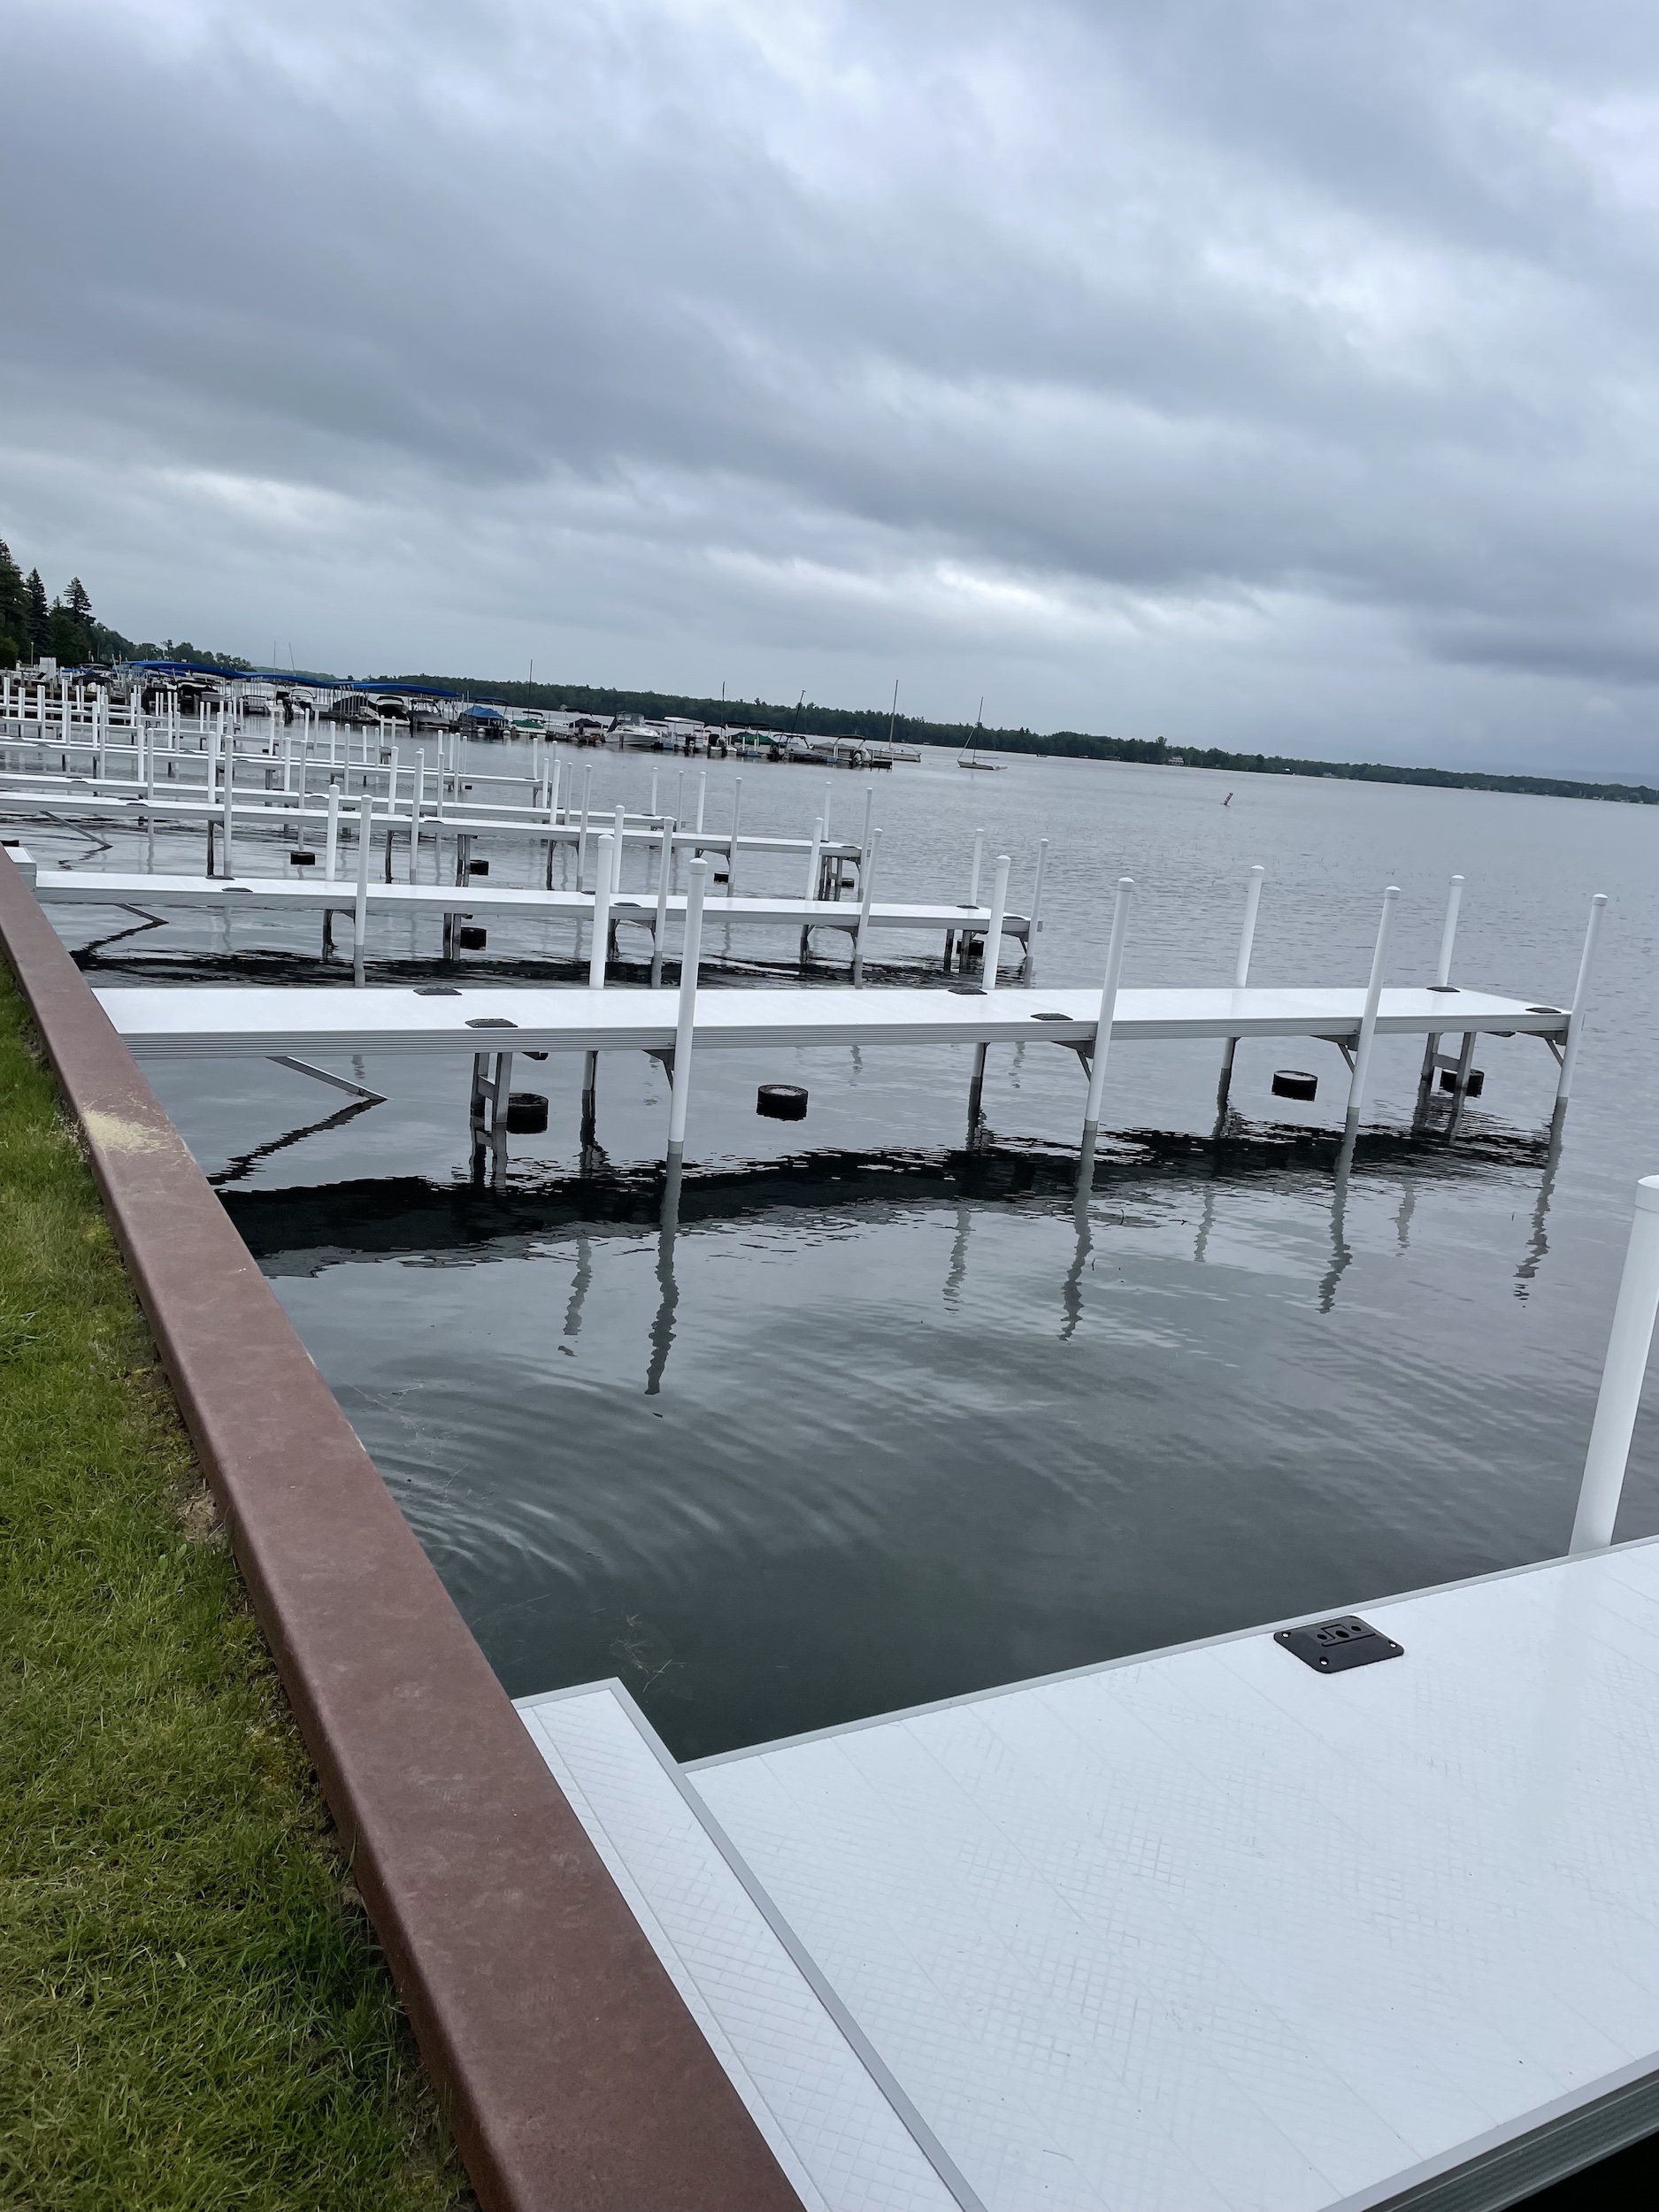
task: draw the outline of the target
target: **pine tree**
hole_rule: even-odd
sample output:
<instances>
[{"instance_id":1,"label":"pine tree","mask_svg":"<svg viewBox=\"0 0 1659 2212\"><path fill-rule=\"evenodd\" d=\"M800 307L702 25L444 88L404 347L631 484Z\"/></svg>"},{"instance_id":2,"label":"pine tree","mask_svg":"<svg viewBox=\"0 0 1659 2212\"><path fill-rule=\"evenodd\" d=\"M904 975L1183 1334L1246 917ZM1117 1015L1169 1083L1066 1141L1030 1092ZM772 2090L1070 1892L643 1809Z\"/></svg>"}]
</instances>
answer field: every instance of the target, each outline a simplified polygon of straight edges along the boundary
<instances>
[{"instance_id":1,"label":"pine tree","mask_svg":"<svg viewBox=\"0 0 1659 2212\"><path fill-rule=\"evenodd\" d=\"M27 595L22 573L4 540L0 540L0 667L14 667L24 652L27 631Z\"/></svg>"},{"instance_id":2,"label":"pine tree","mask_svg":"<svg viewBox=\"0 0 1659 2212\"><path fill-rule=\"evenodd\" d=\"M73 577L61 602L67 611L84 625L89 626L93 618L90 600L78 576Z\"/></svg>"},{"instance_id":3,"label":"pine tree","mask_svg":"<svg viewBox=\"0 0 1659 2212\"><path fill-rule=\"evenodd\" d=\"M27 603L27 648L29 659L36 660L48 649L50 633L50 609L44 588L37 568L31 571L26 585Z\"/></svg>"}]
</instances>

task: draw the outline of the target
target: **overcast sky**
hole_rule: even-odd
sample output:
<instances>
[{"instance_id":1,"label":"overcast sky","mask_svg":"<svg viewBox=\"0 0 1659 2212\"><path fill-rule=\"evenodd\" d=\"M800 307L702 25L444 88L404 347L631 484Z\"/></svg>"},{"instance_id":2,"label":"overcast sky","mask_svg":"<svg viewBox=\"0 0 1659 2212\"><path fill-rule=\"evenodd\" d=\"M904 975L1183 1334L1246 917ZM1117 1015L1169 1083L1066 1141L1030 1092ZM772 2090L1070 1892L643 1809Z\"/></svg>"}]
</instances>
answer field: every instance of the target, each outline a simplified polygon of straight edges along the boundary
<instances>
[{"instance_id":1,"label":"overcast sky","mask_svg":"<svg viewBox=\"0 0 1659 2212\"><path fill-rule=\"evenodd\" d=\"M887 697L937 716L1099 731L1348 757L1659 773L1659 31L1647 0L1465 5L1458 0L8 0L0 130L8 170L0 534L58 589L75 570L120 629L357 673L417 669L554 679L865 705Z\"/></svg>"}]
</instances>

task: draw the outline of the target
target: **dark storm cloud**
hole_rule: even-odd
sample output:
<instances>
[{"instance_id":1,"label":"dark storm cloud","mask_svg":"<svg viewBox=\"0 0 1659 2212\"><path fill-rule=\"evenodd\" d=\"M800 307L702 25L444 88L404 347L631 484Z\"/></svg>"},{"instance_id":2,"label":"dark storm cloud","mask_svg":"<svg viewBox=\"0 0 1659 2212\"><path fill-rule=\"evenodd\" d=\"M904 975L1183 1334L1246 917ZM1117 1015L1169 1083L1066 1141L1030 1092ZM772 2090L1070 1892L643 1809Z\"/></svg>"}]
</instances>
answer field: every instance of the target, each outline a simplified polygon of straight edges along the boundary
<instances>
[{"instance_id":1,"label":"dark storm cloud","mask_svg":"<svg viewBox=\"0 0 1659 2212\"><path fill-rule=\"evenodd\" d=\"M1123 727L1139 716L1226 742L1279 729L1340 752L1408 727L1395 751L1647 758L1654 676L1655 56L1637 11L1269 5L937 7L238 5L60 0L14 11L0 103L30 219L9 228L4 529L91 572L111 618L251 643L297 626L310 657L485 667L534 651L630 680L692 684L742 660L772 688L806 656L818 695L864 696L899 654L924 703L951 712L991 674L1008 718Z\"/></svg>"}]
</instances>

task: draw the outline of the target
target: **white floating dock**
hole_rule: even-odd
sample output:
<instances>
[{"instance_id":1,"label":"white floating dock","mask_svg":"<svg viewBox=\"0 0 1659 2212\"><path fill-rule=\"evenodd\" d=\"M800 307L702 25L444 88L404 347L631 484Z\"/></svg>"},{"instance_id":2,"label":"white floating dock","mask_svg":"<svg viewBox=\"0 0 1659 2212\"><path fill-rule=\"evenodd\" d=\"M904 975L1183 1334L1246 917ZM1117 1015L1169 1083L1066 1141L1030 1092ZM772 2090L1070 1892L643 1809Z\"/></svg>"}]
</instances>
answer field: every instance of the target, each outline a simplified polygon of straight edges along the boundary
<instances>
[{"instance_id":1,"label":"white floating dock","mask_svg":"<svg viewBox=\"0 0 1659 2212\"><path fill-rule=\"evenodd\" d=\"M96 994L124 1040L139 1057L173 1059L334 1051L398 1056L502 1051L668 1050L674 1044L679 992L625 988L493 988L373 987L359 989L288 987L104 987ZM1088 1048L1095 1037L1101 990L1000 987L988 995L975 989L833 987L701 991L695 1002L695 1049L1051 1041ZM1368 995L1363 988L1122 988L1110 1031L1115 1041L1226 1037L1351 1039L1358 1033ZM1379 1033L1525 1033L1558 1041L1567 1034L1566 1010L1482 991L1402 987L1382 990L1376 1027ZM704 920L721 910L710 901Z\"/></svg>"},{"instance_id":2,"label":"white floating dock","mask_svg":"<svg viewBox=\"0 0 1659 2212\"><path fill-rule=\"evenodd\" d=\"M1027 1683L677 1769L618 1683L523 1701L523 1718L808 2205L842 2211L952 2203L1001 2212L1489 2212L1659 2126L1659 1545L1646 1542L1361 1609L1404 1655L1324 1676L1261 1631Z\"/></svg>"}]
</instances>

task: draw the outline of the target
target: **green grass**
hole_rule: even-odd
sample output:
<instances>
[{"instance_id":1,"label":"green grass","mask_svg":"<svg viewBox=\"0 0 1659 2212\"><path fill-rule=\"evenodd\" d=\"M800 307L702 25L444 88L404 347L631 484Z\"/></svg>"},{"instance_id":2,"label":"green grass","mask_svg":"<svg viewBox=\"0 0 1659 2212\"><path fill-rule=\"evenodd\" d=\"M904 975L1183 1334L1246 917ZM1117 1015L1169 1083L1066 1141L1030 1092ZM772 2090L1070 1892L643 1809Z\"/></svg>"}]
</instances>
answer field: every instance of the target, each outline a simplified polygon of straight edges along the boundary
<instances>
[{"instance_id":1,"label":"green grass","mask_svg":"<svg viewBox=\"0 0 1659 2212\"><path fill-rule=\"evenodd\" d=\"M0 967L0 2206L53 2212L420 2212L471 2201L392 1989L164 1382L87 1170L6 972Z\"/></svg>"}]
</instances>

